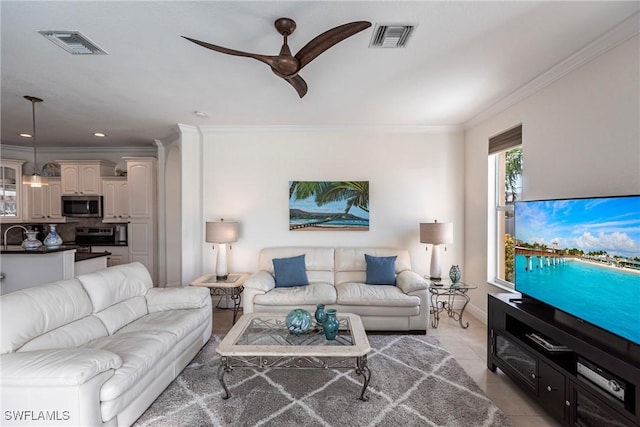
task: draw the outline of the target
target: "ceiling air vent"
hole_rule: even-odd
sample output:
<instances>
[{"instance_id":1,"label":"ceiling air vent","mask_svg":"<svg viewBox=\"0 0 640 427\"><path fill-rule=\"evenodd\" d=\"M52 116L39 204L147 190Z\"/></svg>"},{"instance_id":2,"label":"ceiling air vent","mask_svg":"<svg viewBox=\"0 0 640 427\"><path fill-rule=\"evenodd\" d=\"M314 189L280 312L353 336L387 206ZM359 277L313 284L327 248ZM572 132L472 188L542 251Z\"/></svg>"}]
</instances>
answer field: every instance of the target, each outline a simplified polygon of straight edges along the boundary
<instances>
[{"instance_id":1,"label":"ceiling air vent","mask_svg":"<svg viewBox=\"0 0 640 427\"><path fill-rule=\"evenodd\" d=\"M377 24L369 47L374 48L399 48L406 47L407 42L415 27L414 25L390 24Z\"/></svg>"},{"instance_id":2,"label":"ceiling air vent","mask_svg":"<svg viewBox=\"0 0 640 427\"><path fill-rule=\"evenodd\" d=\"M44 31L37 31L46 38L72 54L84 54L88 55L107 54L103 49L99 48L96 44L92 42L78 31Z\"/></svg>"}]
</instances>

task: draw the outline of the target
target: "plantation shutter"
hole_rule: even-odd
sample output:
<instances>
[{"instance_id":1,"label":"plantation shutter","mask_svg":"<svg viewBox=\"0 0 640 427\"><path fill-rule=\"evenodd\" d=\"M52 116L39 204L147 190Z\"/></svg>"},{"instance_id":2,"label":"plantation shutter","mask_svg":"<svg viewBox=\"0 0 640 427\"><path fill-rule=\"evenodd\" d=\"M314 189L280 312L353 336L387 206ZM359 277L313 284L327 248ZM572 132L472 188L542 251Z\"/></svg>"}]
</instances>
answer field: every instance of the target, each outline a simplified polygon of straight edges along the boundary
<instances>
[{"instance_id":1,"label":"plantation shutter","mask_svg":"<svg viewBox=\"0 0 640 427\"><path fill-rule=\"evenodd\" d=\"M488 149L490 154L494 154L503 151L516 147L522 144L522 126L521 124L513 128L503 132L489 139L489 145Z\"/></svg>"}]
</instances>

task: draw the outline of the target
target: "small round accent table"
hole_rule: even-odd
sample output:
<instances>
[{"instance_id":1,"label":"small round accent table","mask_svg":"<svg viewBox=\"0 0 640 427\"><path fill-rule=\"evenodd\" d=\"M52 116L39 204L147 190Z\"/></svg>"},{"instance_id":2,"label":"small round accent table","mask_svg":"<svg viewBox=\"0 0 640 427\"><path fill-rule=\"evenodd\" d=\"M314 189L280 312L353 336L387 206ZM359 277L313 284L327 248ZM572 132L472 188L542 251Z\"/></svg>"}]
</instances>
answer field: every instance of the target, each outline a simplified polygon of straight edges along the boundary
<instances>
[{"instance_id":1,"label":"small round accent table","mask_svg":"<svg viewBox=\"0 0 640 427\"><path fill-rule=\"evenodd\" d=\"M431 295L431 302L430 313L432 316L432 327L437 329L440 318L440 312L445 311L448 316L458 321L461 327L465 329L470 325L468 321L464 325L462 319L466 307L471 298L466 294L469 290L478 288L477 286L469 285L460 282L453 284L449 281L435 282L431 281L428 288ZM463 299L463 305L459 311L454 310L456 299Z\"/></svg>"},{"instance_id":2,"label":"small round accent table","mask_svg":"<svg viewBox=\"0 0 640 427\"><path fill-rule=\"evenodd\" d=\"M189 284L192 286L206 287L210 289L211 296L230 296L230 297L234 304L233 311L233 324L235 324L241 301L241 296L243 289L243 285L249 276L249 273L241 273L229 274L226 280L218 281L215 273L208 273L198 278Z\"/></svg>"}]
</instances>

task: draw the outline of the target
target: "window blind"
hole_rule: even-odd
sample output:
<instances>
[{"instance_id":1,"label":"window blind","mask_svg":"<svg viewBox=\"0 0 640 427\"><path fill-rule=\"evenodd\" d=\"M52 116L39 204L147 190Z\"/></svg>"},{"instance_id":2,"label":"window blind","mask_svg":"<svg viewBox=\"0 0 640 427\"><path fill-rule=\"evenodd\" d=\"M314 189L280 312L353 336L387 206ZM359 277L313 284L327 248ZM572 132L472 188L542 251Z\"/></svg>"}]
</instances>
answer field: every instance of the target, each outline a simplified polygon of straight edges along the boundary
<instances>
[{"instance_id":1,"label":"window blind","mask_svg":"<svg viewBox=\"0 0 640 427\"><path fill-rule=\"evenodd\" d=\"M522 126L521 124L515 127L490 138L489 141L489 146L488 150L489 154L493 154L513 148L522 144Z\"/></svg>"}]
</instances>

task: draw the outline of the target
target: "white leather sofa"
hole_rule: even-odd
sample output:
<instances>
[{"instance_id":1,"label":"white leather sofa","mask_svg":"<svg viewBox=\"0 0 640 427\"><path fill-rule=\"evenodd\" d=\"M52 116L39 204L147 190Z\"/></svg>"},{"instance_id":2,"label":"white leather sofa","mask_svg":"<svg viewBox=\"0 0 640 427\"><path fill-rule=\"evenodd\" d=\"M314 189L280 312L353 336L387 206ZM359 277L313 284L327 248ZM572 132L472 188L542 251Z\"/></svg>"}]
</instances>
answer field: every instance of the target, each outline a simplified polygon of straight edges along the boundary
<instances>
[{"instance_id":1,"label":"white leather sofa","mask_svg":"<svg viewBox=\"0 0 640 427\"><path fill-rule=\"evenodd\" d=\"M380 331L415 331L426 332L428 324L428 282L418 274L411 270L409 251L399 249L367 247L355 248L301 247L275 247L262 249L259 256L259 271L253 274L245 281L243 295L244 313L259 312L287 312L295 308L304 308L313 314L317 304L325 304L327 308L335 308L340 312L350 312L360 316L366 329ZM273 259L292 257L305 254L305 266L309 285L284 288L275 287ZM395 262L396 286L374 285L365 284L366 274L365 254L379 257L398 256Z\"/></svg>"},{"instance_id":2,"label":"white leather sofa","mask_svg":"<svg viewBox=\"0 0 640 427\"><path fill-rule=\"evenodd\" d=\"M154 288L149 273L141 263L132 263L112 267L71 279L21 290L0 297L1 322L0 351L1 425L129 426L133 423L182 370L210 338L212 327L212 308L208 288Z\"/></svg>"}]
</instances>

